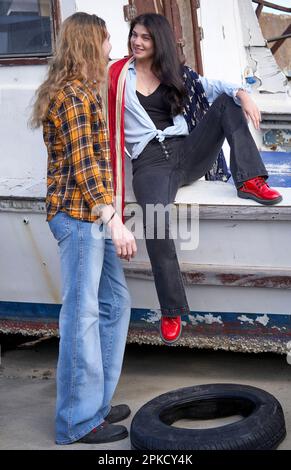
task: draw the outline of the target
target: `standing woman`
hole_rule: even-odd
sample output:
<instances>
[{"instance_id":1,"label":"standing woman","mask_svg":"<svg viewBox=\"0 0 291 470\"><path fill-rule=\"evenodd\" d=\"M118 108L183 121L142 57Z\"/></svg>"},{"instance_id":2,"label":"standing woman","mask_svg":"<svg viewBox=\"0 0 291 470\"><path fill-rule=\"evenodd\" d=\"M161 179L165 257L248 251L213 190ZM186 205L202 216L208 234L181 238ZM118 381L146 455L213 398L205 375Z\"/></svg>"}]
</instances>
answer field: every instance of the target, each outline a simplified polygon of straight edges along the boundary
<instances>
[{"instance_id":1,"label":"standing woman","mask_svg":"<svg viewBox=\"0 0 291 470\"><path fill-rule=\"evenodd\" d=\"M143 209L145 228L149 222L146 218L146 206L160 204L166 206L174 202L178 188L197 180L206 174L208 179L228 180L229 175L221 150L225 137L231 148L230 168L239 197L253 199L262 204L276 204L282 200L281 195L266 184L268 174L248 127L247 119L251 118L256 128L259 129L260 111L242 86L200 77L188 67L181 65L178 59L174 35L166 18L157 14L145 14L137 17L132 22L129 34L129 41L132 57L112 63L109 73L109 125L112 141L113 168L117 183L117 194L122 194L122 173L120 169L124 164L123 141L132 160L133 172L133 188L137 202ZM147 249L151 263L162 314L160 335L166 344L172 344L179 338L181 331L181 315L190 313L173 241L169 236L169 224L164 239L146 239ZM208 101L214 102L209 109Z\"/></svg>"},{"instance_id":2,"label":"standing woman","mask_svg":"<svg viewBox=\"0 0 291 470\"><path fill-rule=\"evenodd\" d=\"M69 444L74 442L95 443L111 442L127 437L127 430L124 426L111 424L122 420L131 413L127 405L110 406L120 375L130 315L130 299L119 257L128 259L135 255L136 247L132 234L126 229L113 206L113 192L108 133L104 119L99 89L105 79L106 69L111 48L105 22L97 16L84 13L76 13L64 21L55 55L50 65L47 78L38 90L32 120L33 127L43 126L43 134L48 154L47 177L47 220L51 230L59 245L62 279L62 305L59 322L60 342L57 377L56 444ZM111 238L102 236L101 231L104 226L111 232ZM100 225L94 224L97 218Z\"/></svg>"}]
</instances>

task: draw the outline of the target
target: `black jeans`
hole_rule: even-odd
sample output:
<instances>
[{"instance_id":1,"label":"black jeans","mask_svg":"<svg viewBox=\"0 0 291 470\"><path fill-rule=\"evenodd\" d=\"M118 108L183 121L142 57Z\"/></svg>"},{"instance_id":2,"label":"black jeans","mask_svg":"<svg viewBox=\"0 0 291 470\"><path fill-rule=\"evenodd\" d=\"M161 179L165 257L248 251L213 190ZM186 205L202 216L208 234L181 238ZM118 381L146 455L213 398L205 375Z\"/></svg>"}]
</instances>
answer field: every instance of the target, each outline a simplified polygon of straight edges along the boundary
<instances>
[{"instance_id":1,"label":"black jeans","mask_svg":"<svg viewBox=\"0 0 291 470\"><path fill-rule=\"evenodd\" d=\"M242 182L257 176L263 176L267 178L268 174L248 127L247 122L241 108L234 103L233 99L224 94L216 100L196 127L189 136L172 138L160 143L155 139L150 142L138 158L133 161L133 188L137 202L143 209L145 229L147 223L145 215L147 204L161 204L165 206L174 202L178 189L182 186L190 183L205 175L214 163L226 137L230 147L230 168L236 187L240 186ZM169 237L169 222L166 226L166 235L164 239L160 239L156 236L152 239L146 239L146 245L152 268L157 292L160 304L162 315L172 317L190 313L173 239Z\"/></svg>"}]
</instances>

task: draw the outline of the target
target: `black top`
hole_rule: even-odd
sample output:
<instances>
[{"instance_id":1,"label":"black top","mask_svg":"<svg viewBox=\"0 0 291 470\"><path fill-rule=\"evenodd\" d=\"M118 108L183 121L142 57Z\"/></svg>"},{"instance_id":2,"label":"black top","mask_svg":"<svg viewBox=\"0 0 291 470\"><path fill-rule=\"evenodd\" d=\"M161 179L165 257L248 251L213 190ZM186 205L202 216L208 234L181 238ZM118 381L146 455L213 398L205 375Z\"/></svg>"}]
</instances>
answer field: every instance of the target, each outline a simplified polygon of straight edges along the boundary
<instances>
[{"instance_id":1,"label":"black top","mask_svg":"<svg viewBox=\"0 0 291 470\"><path fill-rule=\"evenodd\" d=\"M146 96L137 91L136 92L138 98L140 103L148 114L151 119L154 123L157 129L162 130L166 129L168 127L173 125L173 120L171 116L171 108L169 103L165 100L164 94L167 88L166 85L160 84L156 90L150 95Z\"/></svg>"}]
</instances>

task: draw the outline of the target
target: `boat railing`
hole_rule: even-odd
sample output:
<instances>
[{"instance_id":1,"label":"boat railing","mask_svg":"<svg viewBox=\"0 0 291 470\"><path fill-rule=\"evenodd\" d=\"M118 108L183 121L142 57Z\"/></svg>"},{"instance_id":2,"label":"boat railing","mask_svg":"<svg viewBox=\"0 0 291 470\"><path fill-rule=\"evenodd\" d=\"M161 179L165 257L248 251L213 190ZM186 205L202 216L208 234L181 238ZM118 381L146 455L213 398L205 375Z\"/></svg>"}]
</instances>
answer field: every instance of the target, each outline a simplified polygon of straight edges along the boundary
<instances>
[{"instance_id":1,"label":"boat railing","mask_svg":"<svg viewBox=\"0 0 291 470\"><path fill-rule=\"evenodd\" d=\"M256 11L257 18L259 19L264 7L268 7L275 10L280 11L284 13L290 13L291 15L291 8L289 7L282 6L268 1L262 0L252 0L253 3L258 4ZM274 44L271 49L272 53L275 54L278 49L282 46L286 39L291 38L291 22L290 20L290 24L283 33L279 36L274 37L266 39L267 43L274 43Z\"/></svg>"}]
</instances>

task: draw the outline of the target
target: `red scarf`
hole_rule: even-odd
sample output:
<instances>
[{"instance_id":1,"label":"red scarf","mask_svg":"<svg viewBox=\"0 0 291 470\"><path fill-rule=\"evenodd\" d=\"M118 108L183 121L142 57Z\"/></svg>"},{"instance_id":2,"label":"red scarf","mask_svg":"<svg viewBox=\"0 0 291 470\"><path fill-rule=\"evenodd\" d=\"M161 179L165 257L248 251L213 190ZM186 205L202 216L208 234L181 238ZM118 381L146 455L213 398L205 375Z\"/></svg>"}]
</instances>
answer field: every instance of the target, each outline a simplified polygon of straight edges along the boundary
<instances>
[{"instance_id":1,"label":"red scarf","mask_svg":"<svg viewBox=\"0 0 291 470\"><path fill-rule=\"evenodd\" d=\"M108 99L108 123L110 135L110 146L112 167L114 179L114 190L116 197L115 205L118 213L122 218L125 202L125 150L124 121L125 97L124 95L126 76L129 64L134 59L130 58L125 58L112 63L109 68Z\"/></svg>"}]
</instances>

